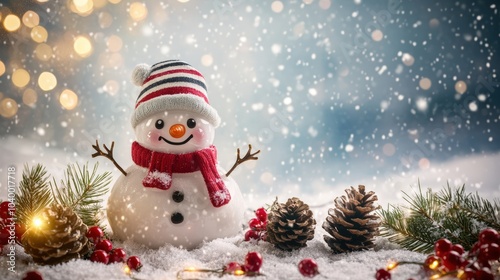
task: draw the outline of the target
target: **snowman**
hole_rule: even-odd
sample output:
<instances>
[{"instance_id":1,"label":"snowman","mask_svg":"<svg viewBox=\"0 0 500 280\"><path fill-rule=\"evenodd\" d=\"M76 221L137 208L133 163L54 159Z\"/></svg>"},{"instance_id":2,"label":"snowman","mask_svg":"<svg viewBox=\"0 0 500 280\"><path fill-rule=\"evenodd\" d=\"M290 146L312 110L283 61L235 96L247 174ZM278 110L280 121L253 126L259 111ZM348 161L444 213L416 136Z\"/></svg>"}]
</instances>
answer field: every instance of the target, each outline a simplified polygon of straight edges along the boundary
<instances>
[{"instance_id":1,"label":"snowman","mask_svg":"<svg viewBox=\"0 0 500 280\"><path fill-rule=\"evenodd\" d=\"M131 240L155 248L168 244L188 249L195 248L205 241L236 235L241 229L244 207L242 196L237 183L218 165L216 148L213 144L215 128L220 124L220 118L217 112L209 103L204 77L195 68L184 62L177 60L168 60L150 66L141 63L133 71L133 82L141 88L132 117L132 124L137 139L130 148L134 164L124 171L112 158L112 150L104 146L108 153L101 152L98 142L93 146L97 152L93 156L105 156L111 159L123 173L114 184L108 200L107 215L114 236L122 240ZM257 159L250 151L251 147L243 159L238 155L236 163L231 170L244 160Z\"/></svg>"}]
</instances>

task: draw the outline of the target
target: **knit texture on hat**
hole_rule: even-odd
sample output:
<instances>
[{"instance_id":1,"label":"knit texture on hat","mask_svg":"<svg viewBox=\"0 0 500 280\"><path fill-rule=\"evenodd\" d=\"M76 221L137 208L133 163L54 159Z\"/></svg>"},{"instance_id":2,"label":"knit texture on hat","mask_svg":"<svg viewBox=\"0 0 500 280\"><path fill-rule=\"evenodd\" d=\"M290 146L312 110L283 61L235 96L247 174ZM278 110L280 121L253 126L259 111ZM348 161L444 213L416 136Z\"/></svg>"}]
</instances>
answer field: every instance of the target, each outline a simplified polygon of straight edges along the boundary
<instances>
[{"instance_id":1,"label":"knit texture on hat","mask_svg":"<svg viewBox=\"0 0 500 280\"><path fill-rule=\"evenodd\" d=\"M217 112L209 103L204 77L195 68L184 62L177 60L169 60L155 64L149 68L146 64L139 64L135 69L132 76L134 83L141 86L141 91L136 102L136 107L132 119L132 126L134 127L142 121L152 115L163 111L178 110L194 112L199 114L216 127L220 124L220 118Z\"/></svg>"}]
</instances>

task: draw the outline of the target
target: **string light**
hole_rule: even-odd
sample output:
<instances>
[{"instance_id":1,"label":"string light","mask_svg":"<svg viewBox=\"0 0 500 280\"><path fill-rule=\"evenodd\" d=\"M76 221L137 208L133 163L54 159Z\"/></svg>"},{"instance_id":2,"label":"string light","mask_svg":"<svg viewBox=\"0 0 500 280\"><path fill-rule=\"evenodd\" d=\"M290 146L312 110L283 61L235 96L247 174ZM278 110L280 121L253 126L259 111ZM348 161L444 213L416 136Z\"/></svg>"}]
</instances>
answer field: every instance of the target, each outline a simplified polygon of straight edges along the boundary
<instances>
[{"instance_id":1,"label":"string light","mask_svg":"<svg viewBox=\"0 0 500 280\"><path fill-rule=\"evenodd\" d=\"M386 270L390 271L391 270L397 267L400 264L397 262L392 261L386 266Z\"/></svg>"}]
</instances>

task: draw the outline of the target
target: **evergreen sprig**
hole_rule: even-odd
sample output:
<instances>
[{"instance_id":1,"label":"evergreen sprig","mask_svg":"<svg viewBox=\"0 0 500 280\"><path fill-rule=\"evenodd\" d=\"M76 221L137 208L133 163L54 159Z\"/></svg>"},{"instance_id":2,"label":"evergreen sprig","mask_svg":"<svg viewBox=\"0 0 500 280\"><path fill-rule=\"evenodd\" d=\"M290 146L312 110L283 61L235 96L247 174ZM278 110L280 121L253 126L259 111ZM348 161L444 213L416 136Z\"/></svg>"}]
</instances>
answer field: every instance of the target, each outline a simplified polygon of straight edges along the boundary
<instances>
[{"instance_id":1,"label":"evergreen sprig","mask_svg":"<svg viewBox=\"0 0 500 280\"><path fill-rule=\"evenodd\" d=\"M94 165L91 173L87 163L81 167L77 164L68 166L60 186L58 186L54 178L50 184L53 191L55 201L60 204L73 209L86 225L90 226L100 224L99 213L102 207L102 196L108 192L108 186L111 181L111 172L106 172L99 174L97 173L98 163Z\"/></svg>"},{"instance_id":2,"label":"evergreen sprig","mask_svg":"<svg viewBox=\"0 0 500 280\"><path fill-rule=\"evenodd\" d=\"M454 189L449 186L436 193L429 189L423 193L419 182L418 189L412 196L403 192L405 200L410 206L400 206L388 205L387 209L382 209L378 212L382 218L381 235L409 250L425 253L430 253L433 249L434 243L441 238L446 238L453 242L463 245L465 249L470 249L477 240L479 232L483 229L489 227L500 230L499 221L500 204L498 200L491 202L475 194L465 192L465 186Z\"/></svg>"},{"instance_id":3,"label":"evergreen sprig","mask_svg":"<svg viewBox=\"0 0 500 280\"><path fill-rule=\"evenodd\" d=\"M19 184L19 190L16 194L16 210L17 222L25 225L29 225L33 217L39 212L49 205L54 200L49 186L47 173L45 169L41 164L38 164L30 169L28 165L25 165L22 175L22 179Z\"/></svg>"}]
</instances>

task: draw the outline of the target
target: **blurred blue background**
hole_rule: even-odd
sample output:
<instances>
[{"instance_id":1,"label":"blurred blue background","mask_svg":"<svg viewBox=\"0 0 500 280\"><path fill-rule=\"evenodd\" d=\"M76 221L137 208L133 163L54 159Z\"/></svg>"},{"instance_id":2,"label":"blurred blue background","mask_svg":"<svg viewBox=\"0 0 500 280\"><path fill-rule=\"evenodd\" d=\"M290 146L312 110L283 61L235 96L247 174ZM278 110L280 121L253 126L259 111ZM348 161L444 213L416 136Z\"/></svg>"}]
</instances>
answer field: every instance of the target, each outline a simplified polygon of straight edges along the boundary
<instances>
[{"instance_id":1,"label":"blurred blue background","mask_svg":"<svg viewBox=\"0 0 500 280\"><path fill-rule=\"evenodd\" d=\"M248 143L262 150L259 161L248 163L233 174L248 196L311 195L320 201L328 200L350 185L364 184L384 194L389 202L397 200L399 190L422 181L428 186L440 188L447 183L467 185L493 195L500 195L500 184L495 170L500 159L500 83L498 78L500 30L500 18L496 1L366 1L300 0L292 1L254 1L234 0L194 1L74 0L63 1L5 0L0 5L0 122L2 187L6 186L6 167L15 164L20 172L24 163L43 162L56 172L68 163L91 161L91 145L97 138L102 143L116 142L115 153L118 162L125 167L131 164L130 145L135 137L130 125L130 118L139 89L132 84L130 77L135 65L141 63L153 64L164 59L182 59L197 68L206 77L210 102L220 113L222 120L215 139L221 165L227 169L234 163L236 147L245 150ZM102 157L99 162L117 177L120 173Z\"/></svg>"}]
</instances>

